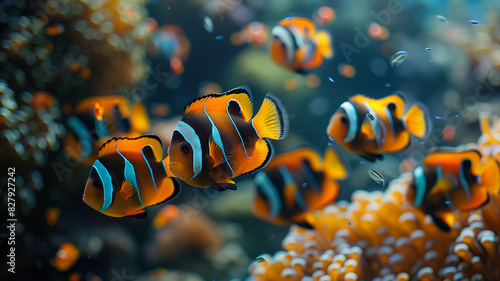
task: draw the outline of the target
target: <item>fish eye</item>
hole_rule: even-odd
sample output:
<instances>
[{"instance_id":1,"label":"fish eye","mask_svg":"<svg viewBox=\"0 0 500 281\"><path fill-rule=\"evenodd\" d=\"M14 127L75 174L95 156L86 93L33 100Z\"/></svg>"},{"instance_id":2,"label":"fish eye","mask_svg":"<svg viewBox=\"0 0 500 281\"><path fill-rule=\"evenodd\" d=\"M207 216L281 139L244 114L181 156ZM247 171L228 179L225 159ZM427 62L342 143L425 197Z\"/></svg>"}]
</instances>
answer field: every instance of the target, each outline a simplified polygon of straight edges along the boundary
<instances>
[{"instance_id":1,"label":"fish eye","mask_svg":"<svg viewBox=\"0 0 500 281\"><path fill-rule=\"evenodd\" d=\"M389 103L387 106L387 107L390 111L394 111L396 108L396 104L392 103Z\"/></svg>"},{"instance_id":2,"label":"fish eye","mask_svg":"<svg viewBox=\"0 0 500 281\"><path fill-rule=\"evenodd\" d=\"M94 179L92 183L94 187L98 189L102 188L102 184L100 180L96 179L95 181Z\"/></svg>"},{"instance_id":3,"label":"fish eye","mask_svg":"<svg viewBox=\"0 0 500 281\"><path fill-rule=\"evenodd\" d=\"M340 119L340 121L344 124L348 124L348 121L346 116L342 116Z\"/></svg>"},{"instance_id":4,"label":"fish eye","mask_svg":"<svg viewBox=\"0 0 500 281\"><path fill-rule=\"evenodd\" d=\"M187 154L191 151L191 147L187 142L183 142L180 147L181 151L185 154Z\"/></svg>"}]
</instances>

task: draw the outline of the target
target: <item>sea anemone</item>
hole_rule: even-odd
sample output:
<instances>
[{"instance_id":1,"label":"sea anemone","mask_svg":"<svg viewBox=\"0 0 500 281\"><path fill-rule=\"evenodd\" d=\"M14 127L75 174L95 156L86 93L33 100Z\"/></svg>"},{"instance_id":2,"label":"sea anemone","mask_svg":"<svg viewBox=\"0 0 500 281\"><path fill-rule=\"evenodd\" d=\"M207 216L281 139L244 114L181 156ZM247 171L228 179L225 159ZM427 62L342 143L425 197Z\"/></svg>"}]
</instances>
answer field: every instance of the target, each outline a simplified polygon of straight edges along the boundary
<instances>
[{"instance_id":1,"label":"sea anemone","mask_svg":"<svg viewBox=\"0 0 500 281\"><path fill-rule=\"evenodd\" d=\"M490 204L483 209L472 213L452 213L454 224L450 232L444 232L435 225L430 217L412 206L405 196L412 178L411 173L406 173L391 182L389 188L384 192L368 192L359 190L353 193L351 202L340 201L314 213L313 230L293 225L282 244L285 251L278 252L274 256L264 255L250 265L252 280L438 280L461 280L465 278L472 280L497 280L499 276L498 226L500 222L498 215L498 197L492 198Z\"/></svg>"}]
</instances>

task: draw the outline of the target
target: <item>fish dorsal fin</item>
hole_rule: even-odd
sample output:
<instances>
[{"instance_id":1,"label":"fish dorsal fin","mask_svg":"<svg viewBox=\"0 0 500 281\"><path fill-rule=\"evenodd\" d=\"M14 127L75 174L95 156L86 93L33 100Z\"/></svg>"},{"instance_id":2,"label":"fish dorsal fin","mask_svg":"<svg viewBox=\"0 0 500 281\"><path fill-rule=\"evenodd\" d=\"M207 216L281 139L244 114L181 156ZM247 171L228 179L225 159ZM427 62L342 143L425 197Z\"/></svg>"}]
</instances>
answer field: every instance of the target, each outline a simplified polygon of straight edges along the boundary
<instances>
[{"instance_id":1,"label":"fish dorsal fin","mask_svg":"<svg viewBox=\"0 0 500 281\"><path fill-rule=\"evenodd\" d=\"M74 111L75 114L79 114L88 112L91 108L93 110L97 101L103 108L104 113L109 112L114 104L120 105L125 104L129 101L125 97L117 95L110 95L112 96L107 96L93 97L82 100L76 107Z\"/></svg>"},{"instance_id":2,"label":"fish dorsal fin","mask_svg":"<svg viewBox=\"0 0 500 281\"><path fill-rule=\"evenodd\" d=\"M228 105L231 100L236 101L241 109L241 114L242 118L246 121L250 120L253 114L253 109L252 105L251 94L249 90L244 86L240 86L242 87L235 88L229 91L222 93L210 94L196 99L187 105L184 109L183 115L190 113L204 112L204 108L207 112L216 111L224 111L224 112L228 109Z\"/></svg>"},{"instance_id":3,"label":"fish dorsal fin","mask_svg":"<svg viewBox=\"0 0 500 281\"><path fill-rule=\"evenodd\" d=\"M441 163L445 166L456 166L457 171L461 162L467 159L471 161L471 168L470 172L474 175L478 175L480 172L480 165L481 155L479 151L473 149L464 151L460 148L448 148L444 147L435 150L435 151L425 157L424 164L431 166L436 166Z\"/></svg>"},{"instance_id":4,"label":"fish dorsal fin","mask_svg":"<svg viewBox=\"0 0 500 281\"><path fill-rule=\"evenodd\" d=\"M300 171L301 165L301 161L308 160L312 169L317 171L321 169L321 161L320 156L314 148L310 147L302 147L300 148L294 149L288 152L281 153L273 157L273 158L266 167L269 169L273 169L277 168L284 163L286 163L287 169L295 171Z\"/></svg>"},{"instance_id":5,"label":"fish dorsal fin","mask_svg":"<svg viewBox=\"0 0 500 281\"><path fill-rule=\"evenodd\" d=\"M161 161L163 158L162 141L157 135L149 134L134 138L123 137L119 138L113 138L105 142L101 147L98 152L98 157L116 153L116 149L121 153L141 153L143 146L151 146L157 162Z\"/></svg>"},{"instance_id":6,"label":"fish dorsal fin","mask_svg":"<svg viewBox=\"0 0 500 281\"><path fill-rule=\"evenodd\" d=\"M280 21L279 24L280 25L287 27L289 27L293 26L304 32L304 36L308 39L312 39L314 35L316 32L316 28L314 23L310 18L304 17L300 17L296 16L294 17L288 17Z\"/></svg>"},{"instance_id":7,"label":"fish dorsal fin","mask_svg":"<svg viewBox=\"0 0 500 281\"><path fill-rule=\"evenodd\" d=\"M215 142L211 136L209 139L209 154L214 160L214 167L224 163L226 162L225 159L224 154L222 150Z\"/></svg>"}]
</instances>

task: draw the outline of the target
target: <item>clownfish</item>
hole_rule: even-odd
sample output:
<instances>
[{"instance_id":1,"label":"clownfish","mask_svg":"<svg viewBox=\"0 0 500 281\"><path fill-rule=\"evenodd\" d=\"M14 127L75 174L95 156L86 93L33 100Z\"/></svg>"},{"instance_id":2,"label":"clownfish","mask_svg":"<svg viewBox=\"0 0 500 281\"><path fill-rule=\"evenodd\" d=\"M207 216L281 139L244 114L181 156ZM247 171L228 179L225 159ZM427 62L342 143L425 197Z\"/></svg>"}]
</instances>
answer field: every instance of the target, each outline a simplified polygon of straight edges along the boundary
<instances>
[{"instance_id":1,"label":"clownfish","mask_svg":"<svg viewBox=\"0 0 500 281\"><path fill-rule=\"evenodd\" d=\"M104 141L112 137L136 137L142 135L149 127L149 120L145 106L141 103L137 103L132 105L128 99L122 96L112 95L112 96L88 98L80 102L67 122L69 130L65 142L65 150L67 154L75 159L80 159L91 165L96 158L98 148L102 145Z\"/></svg>"},{"instance_id":2,"label":"clownfish","mask_svg":"<svg viewBox=\"0 0 500 281\"><path fill-rule=\"evenodd\" d=\"M476 209L485 205L489 199L489 193L497 195L500 188L500 167L496 160L490 159L483 163L481 161L481 154L476 150L472 149L454 148L440 148L431 153L426 156L422 165L414 169L413 173L413 177L407 197L410 202L425 213L430 215L437 226L444 231L449 231L453 223L453 219L450 215L454 210L465 211Z\"/></svg>"},{"instance_id":3,"label":"clownfish","mask_svg":"<svg viewBox=\"0 0 500 281\"><path fill-rule=\"evenodd\" d=\"M55 256L51 261L53 266L59 271L68 271L77 261L80 255L80 253L77 247L72 243L65 243L60 246L60 247Z\"/></svg>"},{"instance_id":4,"label":"clownfish","mask_svg":"<svg viewBox=\"0 0 500 281\"><path fill-rule=\"evenodd\" d=\"M175 128L168 151L168 167L172 174L183 181L195 187L210 187L220 191L228 189L236 190L237 186L231 179L238 176L255 172L263 168L271 158L273 149L268 139L280 140L286 137L289 125L286 111L280 100L272 94L267 94L259 111L253 119L253 113L251 96L250 91L243 87L238 87L227 92L218 94L211 94L194 100L185 107L182 118Z\"/></svg>"},{"instance_id":5,"label":"clownfish","mask_svg":"<svg viewBox=\"0 0 500 281\"><path fill-rule=\"evenodd\" d=\"M314 23L311 19L303 17L287 17L279 22L271 31L273 38L270 44L269 50L272 60L282 67L302 73L308 70L314 69L322 65L325 59L330 59L333 55L333 50L331 44L331 38L328 32L322 30L318 32Z\"/></svg>"},{"instance_id":6,"label":"clownfish","mask_svg":"<svg viewBox=\"0 0 500 281\"><path fill-rule=\"evenodd\" d=\"M422 105L418 103L412 106L403 117L405 103L403 99L400 95L393 95L377 100L366 97L362 95L357 95L342 103L330 120L327 129L327 133L330 138L347 150L356 153L370 161L381 160L383 159L382 153L397 153L409 147L410 143L410 135L414 135L420 138L424 138L431 130L431 125L426 108Z\"/></svg>"},{"instance_id":7,"label":"clownfish","mask_svg":"<svg viewBox=\"0 0 500 281\"><path fill-rule=\"evenodd\" d=\"M260 218L279 225L294 223L305 225L309 224L308 217L309 213L330 203L337 197L339 190L338 180L347 177L347 168L333 148L327 148L323 161L317 152L310 148L300 148L295 150L275 156L266 167L255 175L254 181L257 186L253 210L254 215Z\"/></svg>"},{"instance_id":8,"label":"clownfish","mask_svg":"<svg viewBox=\"0 0 500 281\"><path fill-rule=\"evenodd\" d=\"M83 201L92 208L106 215L113 217L133 216L139 218L144 218L147 214L143 207L155 205L172 199L180 192L180 183L175 179L167 176L166 169L162 160L163 154L162 141L155 135L146 135L135 138L113 138L104 143L98 152L98 159L94 162L87 181L83 196Z\"/></svg>"}]
</instances>

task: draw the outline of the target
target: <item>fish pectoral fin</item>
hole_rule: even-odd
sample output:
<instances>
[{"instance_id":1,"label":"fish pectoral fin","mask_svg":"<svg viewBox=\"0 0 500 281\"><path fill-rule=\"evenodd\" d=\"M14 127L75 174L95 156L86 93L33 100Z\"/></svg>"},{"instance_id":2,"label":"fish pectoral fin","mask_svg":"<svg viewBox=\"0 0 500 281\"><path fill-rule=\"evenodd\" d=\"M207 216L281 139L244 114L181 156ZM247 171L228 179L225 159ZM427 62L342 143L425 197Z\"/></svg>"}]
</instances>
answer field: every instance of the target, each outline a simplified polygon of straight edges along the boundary
<instances>
[{"instance_id":1,"label":"fish pectoral fin","mask_svg":"<svg viewBox=\"0 0 500 281\"><path fill-rule=\"evenodd\" d=\"M229 189L232 190L237 190L237 185L233 182L235 181L227 180L227 182L215 183L215 184L210 187L218 191L224 191Z\"/></svg>"},{"instance_id":2,"label":"fish pectoral fin","mask_svg":"<svg viewBox=\"0 0 500 281\"><path fill-rule=\"evenodd\" d=\"M254 151L249 164L246 165L244 170L242 171L241 175L246 175L258 171L266 166L272 157L273 149L271 143L266 139L260 139L256 142Z\"/></svg>"},{"instance_id":3,"label":"fish pectoral fin","mask_svg":"<svg viewBox=\"0 0 500 281\"><path fill-rule=\"evenodd\" d=\"M146 108L143 103L139 102L132 107L130 115L130 119L132 130L140 133L144 132L149 128L150 124Z\"/></svg>"},{"instance_id":4,"label":"fish pectoral fin","mask_svg":"<svg viewBox=\"0 0 500 281\"><path fill-rule=\"evenodd\" d=\"M214 162L213 167L226 163L226 162L223 151L222 150L215 142L212 137L210 137L209 144L209 156L211 156Z\"/></svg>"},{"instance_id":5,"label":"fish pectoral fin","mask_svg":"<svg viewBox=\"0 0 500 281\"><path fill-rule=\"evenodd\" d=\"M173 199L179 194L181 190L181 186L179 181L177 178L167 177L166 177L158 188L156 196L154 197L148 205L152 206L160 204Z\"/></svg>"},{"instance_id":6,"label":"fish pectoral fin","mask_svg":"<svg viewBox=\"0 0 500 281\"><path fill-rule=\"evenodd\" d=\"M137 219L145 219L147 217L147 213L146 211L141 209L141 210L136 211L128 213L124 216Z\"/></svg>"},{"instance_id":7,"label":"fish pectoral fin","mask_svg":"<svg viewBox=\"0 0 500 281\"><path fill-rule=\"evenodd\" d=\"M241 114L244 120L248 122L253 115L253 111L251 95L250 90L245 86L241 86L223 93L210 94L196 99L194 100L185 107L183 114L184 115L191 113L203 112L205 110L209 112L214 111L226 111L228 105L231 100L235 100L238 104L241 109Z\"/></svg>"},{"instance_id":8,"label":"fish pectoral fin","mask_svg":"<svg viewBox=\"0 0 500 281\"><path fill-rule=\"evenodd\" d=\"M118 195L126 200L136 196L136 194L135 189L131 183L126 180L124 180L119 191L117 191L117 195Z\"/></svg>"}]
</instances>

